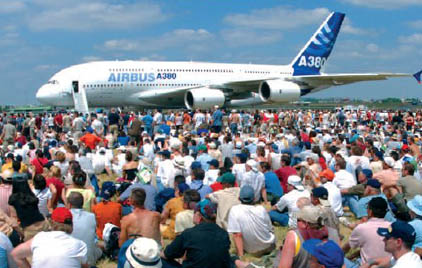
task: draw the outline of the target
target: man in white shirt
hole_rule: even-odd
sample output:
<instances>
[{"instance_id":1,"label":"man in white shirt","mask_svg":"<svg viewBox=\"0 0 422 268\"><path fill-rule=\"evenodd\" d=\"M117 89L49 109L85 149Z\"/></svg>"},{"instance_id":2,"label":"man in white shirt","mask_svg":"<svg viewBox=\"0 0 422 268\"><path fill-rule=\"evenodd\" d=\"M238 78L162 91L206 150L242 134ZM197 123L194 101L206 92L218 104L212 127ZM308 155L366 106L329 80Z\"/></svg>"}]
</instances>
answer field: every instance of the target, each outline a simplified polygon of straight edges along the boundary
<instances>
[{"instance_id":1,"label":"man in white shirt","mask_svg":"<svg viewBox=\"0 0 422 268\"><path fill-rule=\"evenodd\" d=\"M248 160L246 163L245 167L246 171L240 178L239 183L239 187L242 187L246 185L250 185L254 190L255 196L254 201L257 202L262 198L264 202L268 202L267 197L267 195L265 187L265 179L264 175L260 172L258 170L258 163L254 160Z\"/></svg>"},{"instance_id":2,"label":"man in white shirt","mask_svg":"<svg viewBox=\"0 0 422 268\"><path fill-rule=\"evenodd\" d=\"M174 188L174 179L176 170L175 169L173 162L170 160L171 154L168 150L163 150L165 151L161 151L158 153L161 157L161 160L163 160L158 163L158 166L156 171L157 177L161 178L161 183L167 188Z\"/></svg>"},{"instance_id":3,"label":"man in white shirt","mask_svg":"<svg viewBox=\"0 0 422 268\"><path fill-rule=\"evenodd\" d=\"M256 256L261 256L270 252L275 248L275 242L276 240L270 218L265 208L260 205L254 206L254 190L251 186L247 185L241 188L239 197L241 204L232 207L229 214L227 231L233 235L234 240L236 247L238 256L243 256L245 251Z\"/></svg>"},{"instance_id":4,"label":"man in white shirt","mask_svg":"<svg viewBox=\"0 0 422 268\"><path fill-rule=\"evenodd\" d=\"M382 258L371 261L371 265L379 265L379 267L408 268L413 267L422 267L422 261L420 257L415 253L411 251L412 245L414 244L416 237L416 233L414 228L409 224L405 222L401 221L396 221L388 228L378 228L377 232L380 236L384 237L384 243L385 251L389 252L394 256L391 258ZM372 267L368 265L367 267Z\"/></svg>"},{"instance_id":5,"label":"man in white shirt","mask_svg":"<svg viewBox=\"0 0 422 268\"><path fill-rule=\"evenodd\" d=\"M277 222L283 226L287 226L287 225L291 228L295 228L297 222L294 214L299 211L297 204L298 199L304 197L310 199L310 192L304 188L301 181L302 181L300 177L296 175L290 175L287 182L287 187L288 193L282 196L278 202L274 205L269 213L270 217L273 222ZM287 208L287 213L283 211Z\"/></svg>"},{"instance_id":6,"label":"man in white shirt","mask_svg":"<svg viewBox=\"0 0 422 268\"><path fill-rule=\"evenodd\" d=\"M30 268L54 268L59 267L80 268L82 264L86 268L87 258L87 245L82 241L74 238L69 234L73 232L72 223L72 215L69 209L62 207L54 209L51 217L52 223L52 231L48 232L40 232L31 239L21 244L12 251L11 254L16 263L19 267ZM32 256L32 262L30 265L27 259Z\"/></svg>"},{"instance_id":7,"label":"man in white shirt","mask_svg":"<svg viewBox=\"0 0 422 268\"><path fill-rule=\"evenodd\" d=\"M333 182L340 190L349 188L357 184L355 179L351 173L345 170L346 166L346 161L340 158L336 160L335 168L336 170L335 176L333 180Z\"/></svg>"},{"instance_id":8,"label":"man in white shirt","mask_svg":"<svg viewBox=\"0 0 422 268\"><path fill-rule=\"evenodd\" d=\"M99 120L97 119L97 115L95 114L93 114L92 117L93 120L91 124L92 130L93 128L96 134L96 135L101 137L104 133L104 127L103 123Z\"/></svg>"},{"instance_id":9,"label":"man in white shirt","mask_svg":"<svg viewBox=\"0 0 422 268\"><path fill-rule=\"evenodd\" d=\"M218 160L214 159L213 159L207 163L209 164L209 170L205 172L205 177L203 183L206 185L210 185L216 182L217 179L219 175L219 171L218 166L219 168L219 164Z\"/></svg>"},{"instance_id":10,"label":"man in white shirt","mask_svg":"<svg viewBox=\"0 0 422 268\"><path fill-rule=\"evenodd\" d=\"M331 206L337 217L341 217L344 213L342 203L342 198L340 189L336 187L336 185L331 181L333 180L335 175L334 174L330 169L326 169L319 174L320 181L322 186L327 189L328 193L328 200Z\"/></svg>"}]
</instances>

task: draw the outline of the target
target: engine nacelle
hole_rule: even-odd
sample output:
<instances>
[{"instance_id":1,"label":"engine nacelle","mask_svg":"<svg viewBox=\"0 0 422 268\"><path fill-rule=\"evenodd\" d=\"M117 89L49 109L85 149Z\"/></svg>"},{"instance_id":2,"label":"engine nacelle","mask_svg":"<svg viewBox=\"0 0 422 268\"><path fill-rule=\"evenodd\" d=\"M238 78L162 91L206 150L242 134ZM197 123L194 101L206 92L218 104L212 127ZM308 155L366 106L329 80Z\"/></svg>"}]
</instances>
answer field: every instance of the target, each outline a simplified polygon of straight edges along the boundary
<instances>
[{"instance_id":1,"label":"engine nacelle","mask_svg":"<svg viewBox=\"0 0 422 268\"><path fill-rule=\"evenodd\" d=\"M261 98L264 102L289 102L298 100L301 94L301 90L300 86L295 83L285 81L281 80L267 80L269 81L264 81L260 83L259 90L259 94Z\"/></svg>"},{"instance_id":2,"label":"engine nacelle","mask_svg":"<svg viewBox=\"0 0 422 268\"><path fill-rule=\"evenodd\" d=\"M184 98L186 107L189 109L208 109L212 108L216 106L222 107L225 102L225 98L224 94L221 90L215 89L211 89L207 87L203 87L192 89L186 92Z\"/></svg>"}]
</instances>

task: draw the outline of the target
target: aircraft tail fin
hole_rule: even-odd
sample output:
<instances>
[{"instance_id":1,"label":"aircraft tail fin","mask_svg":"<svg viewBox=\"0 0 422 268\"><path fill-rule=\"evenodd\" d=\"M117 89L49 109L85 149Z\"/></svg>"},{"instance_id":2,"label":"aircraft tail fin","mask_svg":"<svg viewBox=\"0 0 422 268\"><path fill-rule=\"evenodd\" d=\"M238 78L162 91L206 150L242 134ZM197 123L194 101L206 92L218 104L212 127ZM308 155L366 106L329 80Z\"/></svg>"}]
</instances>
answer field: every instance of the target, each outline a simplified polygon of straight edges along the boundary
<instances>
[{"instance_id":1,"label":"aircraft tail fin","mask_svg":"<svg viewBox=\"0 0 422 268\"><path fill-rule=\"evenodd\" d=\"M421 80L422 70L414 74L413 75L419 84L421 84L422 83Z\"/></svg>"},{"instance_id":2,"label":"aircraft tail fin","mask_svg":"<svg viewBox=\"0 0 422 268\"><path fill-rule=\"evenodd\" d=\"M318 29L292 62L291 65L294 70L293 75L316 75L320 74L320 70L325 63L333 48L342 23L346 14L336 12L332 12Z\"/></svg>"}]
</instances>

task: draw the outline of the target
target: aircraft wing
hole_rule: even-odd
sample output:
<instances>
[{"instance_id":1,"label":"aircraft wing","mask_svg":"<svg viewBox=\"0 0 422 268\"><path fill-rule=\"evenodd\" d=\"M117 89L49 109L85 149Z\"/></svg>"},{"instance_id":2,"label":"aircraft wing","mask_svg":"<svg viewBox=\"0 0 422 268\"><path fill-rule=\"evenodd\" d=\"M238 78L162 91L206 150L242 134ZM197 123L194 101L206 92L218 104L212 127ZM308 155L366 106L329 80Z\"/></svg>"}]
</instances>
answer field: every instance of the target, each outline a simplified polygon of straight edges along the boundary
<instances>
[{"instance_id":1,"label":"aircraft wing","mask_svg":"<svg viewBox=\"0 0 422 268\"><path fill-rule=\"evenodd\" d=\"M398 73L354 73L350 74L327 74L315 75L295 76L285 79L292 82L303 82L311 86L323 86L321 85L332 86L343 85L357 82L366 81L381 80L385 80L389 78L398 77L410 77L412 74Z\"/></svg>"},{"instance_id":2,"label":"aircraft wing","mask_svg":"<svg viewBox=\"0 0 422 268\"><path fill-rule=\"evenodd\" d=\"M154 104L158 105L162 105L166 102L168 101L176 104L176 103L180 103L183 105L184 96L185 92L191 89L198 88L202 86L191 86L189 87L183 87L167 89L149 89L145 91L140 92L135 95L135 97L143 101Z\"/></svg>"}]
</instances>

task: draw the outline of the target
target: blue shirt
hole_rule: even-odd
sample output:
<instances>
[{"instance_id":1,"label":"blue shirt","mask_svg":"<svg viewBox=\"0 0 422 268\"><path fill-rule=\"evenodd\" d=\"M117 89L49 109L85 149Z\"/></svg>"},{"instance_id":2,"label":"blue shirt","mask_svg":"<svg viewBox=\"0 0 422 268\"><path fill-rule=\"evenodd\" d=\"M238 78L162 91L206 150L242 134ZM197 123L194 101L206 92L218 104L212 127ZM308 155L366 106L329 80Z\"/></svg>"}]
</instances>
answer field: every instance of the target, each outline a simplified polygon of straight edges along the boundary
<instances>
[{"instance_id":1,"label":"blue shirt","mask_svg":"<svg viewBox=\"0 0 422 268\"><path fill-rule=\"evenodd\" d=\"M212 189L210 186L206 185L203 184L203 181L199 180L192 180L191 184L189 185L191 190L192 189L197 190L201 197L201 200L205 198L208 194L212 193Z\"/></svg>"},{"instance_id":2,"label":"blue shirt","mask_svg":"<svg viewBox=\"0 0 422 268\"><path fill-rule=\"evenodd\" d=\"M127 199L130 195L132 190L138 188L144 189L146 193L146 197L144 205L145 208L151 211L155 211L156 209L155 198L157 195L157 190L152 185L139 183L134 183L125 190L120 196L120 200L123 201Z\"/></svg>"},{"instance_id":3,"label":"blue shirt","mask_svg":"<svg viewBox=\"0 0 422 268\"><path fill-rule=\"evenodd\" d=\"M415 242L412 247L412 249L413 251L416 247L421 248L422 248L422 219L418 219L418 218L409 222L410 226L411 224L414 228L416 232L416 238Z\"/></svg>"},{"instance_id":4,"label":"blue shirt","mask_svg":"<svg viewBox=\"0 0 422 268\"><path fill-rule=\"evenodd\" d=\"M166 124L161 124L159 128L160 129L162 130L164 134L169 135L170 135L170 126L169 126Z\"/></svg>"},{"instance_id":5,"label":"blue shirt","mask_svg":"<svg viewBox=\"0 0 422 268\"><path fill-rule=\"evenodd\" d=\"M388 204L388 201L384 194L377 194L379 195L374 195L363 197L358 201L358 208L356 216L358 218L366 217L368 216L367 212L367 208L368 204L372 198L378 197L382 197L387 203ZM393 215L390 207L388 206L388 210L384 218L387 221L391 222L395 222L396 220Z\"/></svg>"},{"instance_id":6,"label":"blue shirt","mask_svg":"<svg viewBox=\"0 0 422 268\"><path fill-rule=\"evenodd\" d=\"M197 162L198 160L201 164L201 168L205 171L208 171L209 167L209 166L208 162L212 160L213 158L209 155L207 153L203 153L197 157L196 160Z\"/></svg>"},{"instance_id":7,"label":"blue shirt","mask_svg":"<svg viewBox=\"0 0 422 268\"><path fill-rule=\"evenodd\" d=\"M213 121L213 126L222 126L222 119L223 115L221 111L218 109L213 113L212 117Z\"/></svg>"},{"instance_id":8,"label":"blue shirt","mask_svg":"<svg viewBox=\"0 0 422 268\"><path fill-rule=\"evenodd\" d=\"M267 192L280 197L283 195L283 189L277 176L274 172L270 171L264 173L265 180L265 184L266 190Z\"/></svg>"},{"instance_id":9,"label":"blue shirt","mask_svg":"<svg viewBox=\"0 0 422 268\"><path fill-rule=\"evenodd\" d=\"M153 121L153 117L150 115L149 114L145 115L142 119L142 120L146 126L151 126Z\"/></svg>"},{"instance_id":10,"label":"blue shirt","mask_svg":"<svg viewBox=\"0 0 422 268\"><path fill-rule=\"evenodd\" d=\"M117 138L119 145L124 146L128 145L130 138L127 136L121 136Z\"/></svg>"}]
</instances>

